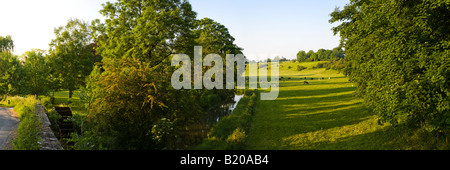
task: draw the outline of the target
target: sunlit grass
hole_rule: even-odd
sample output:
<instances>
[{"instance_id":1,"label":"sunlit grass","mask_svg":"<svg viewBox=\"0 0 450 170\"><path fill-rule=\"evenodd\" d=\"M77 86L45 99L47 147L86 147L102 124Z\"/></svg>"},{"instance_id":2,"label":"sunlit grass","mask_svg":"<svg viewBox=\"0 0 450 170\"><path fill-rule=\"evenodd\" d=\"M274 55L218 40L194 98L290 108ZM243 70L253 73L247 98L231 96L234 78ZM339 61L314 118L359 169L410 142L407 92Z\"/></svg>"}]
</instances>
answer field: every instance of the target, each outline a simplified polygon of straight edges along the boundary
<instances>
[{"instance_id":1,"label":"sunlit grass","mask_svg":"<svg viewBox=\"0 0 450 170\"><path fill-rule=\"evenodd\" d=\"M347 125L334 127L332 128L303 133L296 134L286 137L282 139L283 144L286 148L293 149L375 149L373 148L369 148L367 144L372 142L368 140L366 144L362 143L350 145L340 145L337 143L345 143L346 139L350 138L354 136L362 135L374 132L382 129L385 126L378 126L375 116L361 118L361 122L355 124L351 124Z\"/></svg>"},{"instance_id":2,"label":"sunlit grass","mask_svg":"<svg viewBox=\"0 0 450 170\"><path fill-rule=\"evenodd\" d=\"M78 95L78 91L75 91L72 96L72 99L70 99L71 103L70 104L68 103L69 99L69 91L67 90L63 90L56 92L54 96L55 98L55 102L54 106L61 107L71 107L71 108L75 115L76 114L85 114L86 110L84 107L84 105L80 99Z\"/></svg>"},{"instance_id":3,"label":"sunlit grass","mask_svg":"<svg viewBox=\"0 0 450 170\"><path fill-rule=\"evenodd\" d=\"M63 104L61 105L68 104L69 98L69 90L62 90L57 92L56 92L54 96L55 98L55 104L58 105ZM74 102L78 102L80 99L77 94L77 91L75 91L73 95L72 94L72 98L71 101Z\"/></svg>"},{"instance_id":4,"label":"sunlit grass","mask_svg":"<svg viewBox=\"0 0 450 170\"><path fill-rule=\"evenodd\" d=\"M286 80L280 80L280 90L278 98L272 101L258 101L256 114L253 120L253 127L249 135L248 149L358 149L384 149L386 140L374 140L380 132L384 131L389 125L380 126L377 122L378 118L364 106L362 100L353 95L356 88L345 76L332 70L327 70L323 68L312 69L318 62L295 63L289 62L280 63L280 77L284 77ZM309 67L301 71L297 71L297 65ZM302 83L308 81L309 85Z\"/></svg>"}]
</instances>

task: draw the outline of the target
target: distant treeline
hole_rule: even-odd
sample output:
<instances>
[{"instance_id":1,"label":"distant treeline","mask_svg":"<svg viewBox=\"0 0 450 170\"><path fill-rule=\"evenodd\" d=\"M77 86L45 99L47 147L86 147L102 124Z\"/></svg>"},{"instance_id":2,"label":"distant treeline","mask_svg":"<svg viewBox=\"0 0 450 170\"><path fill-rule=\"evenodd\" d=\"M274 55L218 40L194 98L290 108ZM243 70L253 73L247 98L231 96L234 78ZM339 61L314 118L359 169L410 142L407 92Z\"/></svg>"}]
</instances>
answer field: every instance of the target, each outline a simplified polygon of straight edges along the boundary
<instances>
[{"instance_id":1,"label":"distant treeline","mask_svg":"<svg viewBox=\"0 0 450 170\"><path fill-rule=\"evenodd\" d=\"M306 52L302 50L297 53L297 61L301 62L310 61L319 61L334 60L338 60L345 57L345 53L344 52L341 48L337 47L331 50L321 49L320 49L316 52L312 51L314 50L308 50L310 51Z\"/></svg>"}]
</instances>

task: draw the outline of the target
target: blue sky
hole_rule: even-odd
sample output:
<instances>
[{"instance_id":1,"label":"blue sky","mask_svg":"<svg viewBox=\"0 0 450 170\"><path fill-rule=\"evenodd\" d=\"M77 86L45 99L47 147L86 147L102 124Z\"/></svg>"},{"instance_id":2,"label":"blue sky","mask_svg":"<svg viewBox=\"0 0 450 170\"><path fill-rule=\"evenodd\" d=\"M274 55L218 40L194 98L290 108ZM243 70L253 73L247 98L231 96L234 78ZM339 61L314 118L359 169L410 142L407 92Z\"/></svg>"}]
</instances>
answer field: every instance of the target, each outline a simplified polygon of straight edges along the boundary
<instances>
[{"instance_id":1,"label":"blue sky","mask_svg":"<svg viewBox=\"0 0 450 170\"><path fill-rule=\"evenodd\" d=\"M208 17L213 19L226 26L231 34L236 39L235 43L244 49L244 54L250 59L258 60L270 57L281 56L288 58L296 58L296 53L300 50L312 50L316 51L321 48L330 49L339 46L339 36L333 36L331 28L338 24L331 24L327 21L330 19L329 15L337 6L342 8L350 1L346 0L225 0L190 0L194 11L198 12L198 18Z\"/></svg>"},{"instance_id":2,"label":"blue sky","mask_svg":"<svg viewBox=\"0 0 450 170\"><path fill-rule=\"evenodd\" d=\"M337 5L342 8L349 0L224 0L188 0L198 14L198 18L208 17L226 26L235 38L235 43L244 49L244 53L250 60L260 60L268 57L283 56L287 58L295 58L296 53L300 50L317 50L321 48L331 49L339 45L339 36L333 36L331 29L334 25L328 23L329 15ZM0 36L11 35L16 47L14 53L18 55L33 48L48 50L48 44L54 37L53 28L65 25L70 18L78 18L88 21L102 17L98 12L101 8L101 4L109 0L6 0L0 2Z\"/></svg>"}]
</instances>

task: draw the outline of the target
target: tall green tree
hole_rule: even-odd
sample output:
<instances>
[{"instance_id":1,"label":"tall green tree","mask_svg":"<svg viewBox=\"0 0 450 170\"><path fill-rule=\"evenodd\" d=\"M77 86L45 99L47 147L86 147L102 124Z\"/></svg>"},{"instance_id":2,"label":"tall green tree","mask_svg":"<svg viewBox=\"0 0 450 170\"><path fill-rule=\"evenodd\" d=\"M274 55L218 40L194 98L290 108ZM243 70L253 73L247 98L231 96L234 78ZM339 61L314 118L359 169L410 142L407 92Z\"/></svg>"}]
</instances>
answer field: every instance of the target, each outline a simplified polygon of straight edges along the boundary
<instances>
[{"instance_id":1,"label":"tall green tree","mask_svg":"<svg viewBox=\"0 0 450 170\"><path fill-rule=\"evenodd\" d=\"M196 42L203 47L203 53L207 54L214 53L221 55L224 59L226 54L242 54L243 49L234 44L235 39L229 32L227 28L223 25L209 18L205 18L198 20L195 24L194 33L196 37Z\"/></svg>"},{"instance_id":2,"label":"tall green tree","mask_svg":"<svg viewBox=\"0 0 450 170\"><path fill-rule=\"evenodd\" d=\"M322 61L328 60L328 57L330 57L326 55L326 51L328 51L324 49L320 49L316 52L317 58L318 59Z\"/></svg>"},{"instance_id":3,"label":"tall green tree","mask_svg":"<svg viewBox=\"0 0 450 170\"><path fill-rule=\"evenodd\" d=\"M78 19L70 19L66 26L56 27L54 31L56 38L51 41L49 50L52 70L51 72L53 76L59 78L62 88L69 90L69 98L72 98L73 92L81 86L84 86L86 77L91 73L96 58L92 52L92 41L90 37L91 33L88 27L88 23Z\"/></svg>"},{"instance_id":4,"label":"tall green tree","mask_svg":"<svg viewBox=\"0 0 450 170\"><path fill-rule=\"evenodd\" d=\"M306 56L306 52L302 50L298 52L297 55L297 61L300 62L306 61L307 57Z\"/></svg>"},{"instance_id":5,"label":"tall green tree","mask_svg":"<svg viewBox=\"0 0 450 170\"><path fill-rule=\"evenodd\" d=\"M14 43L10 35L8 35L4 37L2 36L0 36L0 52L5 51L11 51L9 52L13 51L14 47Z\"/></svg>"},{"instance_id":6,"label":"tall green tree","mask_svg":"<svg viewBox=\"0 0 450 170\"><path fill-rule=\"evenodd\" d=\"M344 51L339 47L337 47L332 50L328 50L332 53L329 56L331 60L337 60L341 59L345 57Z\"/></svg>"},{"instance_id":7,"label":"tall green tree","mask_svg":"<svg viewBox=\"0 0 450 170\"><path fill-rule=\"evenodd\" d=\"M20 80L20 75L22 68L19 61L16 56L15 56L11 53L8 51L4 51L0 52L0 95L14 95L20 92L18 91L17 87L22 83Z\"/></svg>"},{"instance_id":8,"label":"tall green tree","mask_svg":"<svg viewBox=\"0 0 450 170\"><path fill-rule=\"evenodd\" d=\"M20 87L25 87L26 83L23 78L25 74L23 67L20 63L21 63L17 56L12 53L13 47L14 49L14 44L12 39L9 35L5 37L0 37L0 95L11 95L26 94L25 89Z\"/></svg>"},{"instance_id":9,"label":"tall green tree","mask_svg":"<svg viewBox=\"0 0 450 170\"><path fill-rule=\"evenodd\" d=\"M120 0L114 3L107 2L99 13L106 17L105 24L98 20L92 21L92 36L96 38L97 44L94 51L103 57L102 61L92 73L89 78L84 97L90 104L89 125L95 125L96 135L109 139L104 144L113 149L160 149L164 148L181 149L200 139L190 137L189 129L206 128L199 125L207 119L209 109L213 106L219 106L221 96L230 97L234 91L224 90L174 90L171 85L171 76L175 69L171 64L172 54L186 54L193 58L194 54L194 46L199 45L203 46L203 54L216 53L224 57L229 53L240 53L242 49L234 44L234 39L229 33L226 27L208 18L196 20L196 15L188 1L168 0L164 1L154 0Z\"/></svg>"},{"instance_id":10,"label":"tall green tree","mask_svg":"<svg viewBox=\"0 0 450 170\"><path fill-rule=\"evenodd\" d=\"M24 53L24 57L26 57L26 61L24 65L24 68L26 73L24 77L22 78L26 79L26 83L29 94L36 95L36 96L49 94L48 93L49 89L48 87L49 83L48 75L49 77L49 68L45 60L45 55L44 57L45 50L33 49L30 51L28 51ZM26 87L21 87L24 88Z\"/></svg>"},{"instance_id":11,"label":"tall green tree","mask_svg":"<svg viewBox=\"0 0 450 170\"><path fill-rule=\"evenodd\" d=\"M312 57L310 56L314 56L312 55L316 53L312 50L309 50L306 54L306 58L309 59Z\"/></svg>"},{"instance_id":12,"label":"tall green tree","mask_svg":"<svg viewBox=\"0 0 450 170\"><path fill-rule=\"evenodd\" d=\"M226 88L226 54L242 54L243 49L234 44L235 39L229 32L227 28L223 25L209 18L202 18L204 19L197 20L193 30L196 44L202 46L203 58L208 54L218 54L222 57L223 67L223 87ZM210 96L216 96L221 99L225 100L231 100L234 96L234 90L219 89L215 89L212 91L203 91L204 95L209 95L208 99L209 98L215 98ZM237 72L236 66L234 72L234 80L237 80L237 76L240 76L241 74ZM202 103L209 104L213 104L215 105L221 102L206 101ZM210 68L205 67L203 72ZM193 49L192 45L190 49Z\"/></svg>"},{"instance_id":13,"label":"tall green tree","mask_svg":"<svg viewBox=\"0 0 450 170\"><path fill-rule=\"evenodd\" d=\"M389 122L396 124L404 123L412 128L423 128L431 132L447 132L450 127L450 19L450 3L446 0L374 0L370 1L362 0L352 0L343 10L337 9L332 13L330 22L343 22L332 30L335 34L340 33L341 39L341 44L345 49L345 61L347 69L347 73L352 81L358 84L357 93L364 99L367 105L380 115L380 123Z\"/></svg>"},{"instance_id":14,"label":"tall green tree","mask_svg":"<svg viewBox=\"0 0 450 170\"><path fill-rule=\"evenodd\" d=\"M310 58L312 61L318 61L319 59L317 53L313 53L315 52L311 53Z\"/></svg>"},{"instance_id":15,"label":"tall green tree","mask_svg":"<svg viewBox=\"0 0 450 170\"><path fill-rule=\"evenodd\" d=\"M117 2L104 4L100 14L106 17L105 23L101 23L97 20L92 23L93 34L96 38L97 43L96 52L103 57L100 70L104 70L99 76L97 70L92 77L94 83L89 83L91 89L87 90L94 99L92 100L91 123L97 124L99 135L109 139L106 145L113 149L157 149L168 147L178 142L174 135L170 135L176 125L184 123L180 120L190 117L189 121L203 113L195 98L197 91L175 91L170 84L171 74L174 70L170 65L170 59L172 55L178 53L193 54L193 45L195 41L192 31L194 27L196 15L189 3L185 1L175 0L160 1L154 0L139 1L135 0L120 0Z\"/></svg>"}]
</instances>

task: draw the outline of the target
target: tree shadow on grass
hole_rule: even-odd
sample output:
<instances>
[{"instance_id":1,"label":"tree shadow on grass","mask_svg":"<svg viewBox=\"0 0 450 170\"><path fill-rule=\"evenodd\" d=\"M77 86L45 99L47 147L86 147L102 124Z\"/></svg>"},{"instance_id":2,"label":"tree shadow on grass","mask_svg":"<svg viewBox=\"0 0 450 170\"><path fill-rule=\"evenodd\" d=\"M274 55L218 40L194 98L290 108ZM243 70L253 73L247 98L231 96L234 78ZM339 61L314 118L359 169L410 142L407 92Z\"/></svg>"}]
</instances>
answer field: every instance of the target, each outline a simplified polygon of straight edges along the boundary
<instances>
[{"instance_id":1,"label":"tree shadow on grass","mask_svg":"<svg viewBox=\"0 0 450 170\"><path fill-rule=\"evenodd\" d=\"M298 127L285 133L280 142L280 145L284 146L283 149L390 149L387 144L391 141L392 137L386 135L385 130L389 128L389 125L378 125L376 116L364 110L354 110L361 108L356 108L346 109L339 112L330 112L328 113L310 117L304 117L304 119L300 121L299 119L293 121L301 122Z\"/></svg>"},{"instance_id":2,"label":"tree shadow on grass","mask_svg":"<svg viewBox=\"0 0 450 170\"><path fill-rule=\"evenodd\" d=\"M318 85L322 85L320 86L327 85L344 86L348 84L348 86L350 86L352 85L348 83L350 82L331 82L327 81L311 80L294 80L296 81L290 80L292 81L280 81L279 86L282 87L288 87L292 88L293 87L304 88L306 89L311 87L309 86ZM308 83L309 84L305 84L305 82L303 81L307 81ZM356 88L357 87L353 88L356 89Z\"/></svg>"},{"instance_id":3,"label":"tree shadow on grass","mask_svg":"<svg viewBox=\"0 0 450 170\"><path fill-rule=\"evenodd\" d=\"M354 92L356 88L354 87L337 87L339 88L327 89L309 89L295 90L283 89L279 91L279 98L278 96L277 100L286 100L286 98L293 97L311 97L323 95L331 95L334 93L338 93L347 92L352 93Z\"/></svg>"},{"instance_id":4,"label":"tree shadow on grass","mask_svg":"<svg viewBox=\"0 0 450 170\"><path fill-rule=\"evenodd\" d=\"M379 129L375 131L367 133L355 135L340 138L334 141L325 141L314 143L308 149L319 150L385 150L400 149L395 146L395 138L392 134L392 129L388 126Z\"/></svg>"},{"instance_id":5,"label":"tree shadow on grass","mask_svg":"<svg viewBox=\"0 0 450 170\"><path fill-rule=\"evenodd\" d=\"M352 124L356 124L367 119L370 115L367 109L360 103L356 102L354 103L330 106L318 107L286 111L281 114L279 120L287 122L296 122L295 124L289 123L283 125L287 127L292 126L291 130L287 131L286 136L295 135L293 134L315 131L334 128L348 125Z\"/></svg>"},{"instance_id":6,"label":"tree shadow on grass","mask_svg":"<svg viewBox=\"0 0 450 170\"><path fill-rule=\"evenodd\" d=\"M319 142L328 141L328 135L331 133L332 138L343 138L351 136L353 132L342 131L342 135L339 129L350 127L357 129L366 126L369 119L372 126L374 119L373 114L363 104L361 100L353 96L353 88L349 87L344 87L340 88L312 90L305 91L299 90L303 95L288 93L280 94L281 97L274 101L262 101L260 109L268 110L272 109L276 112L264 111L266 125L265 134L270 135L266 138L276 144L268 148L276 147L279 149L309 149L300 147L305 137L309 139L305 141L314 141ZM332 141L335 139L329 139Z\"/></svg>"}]
</instances>

